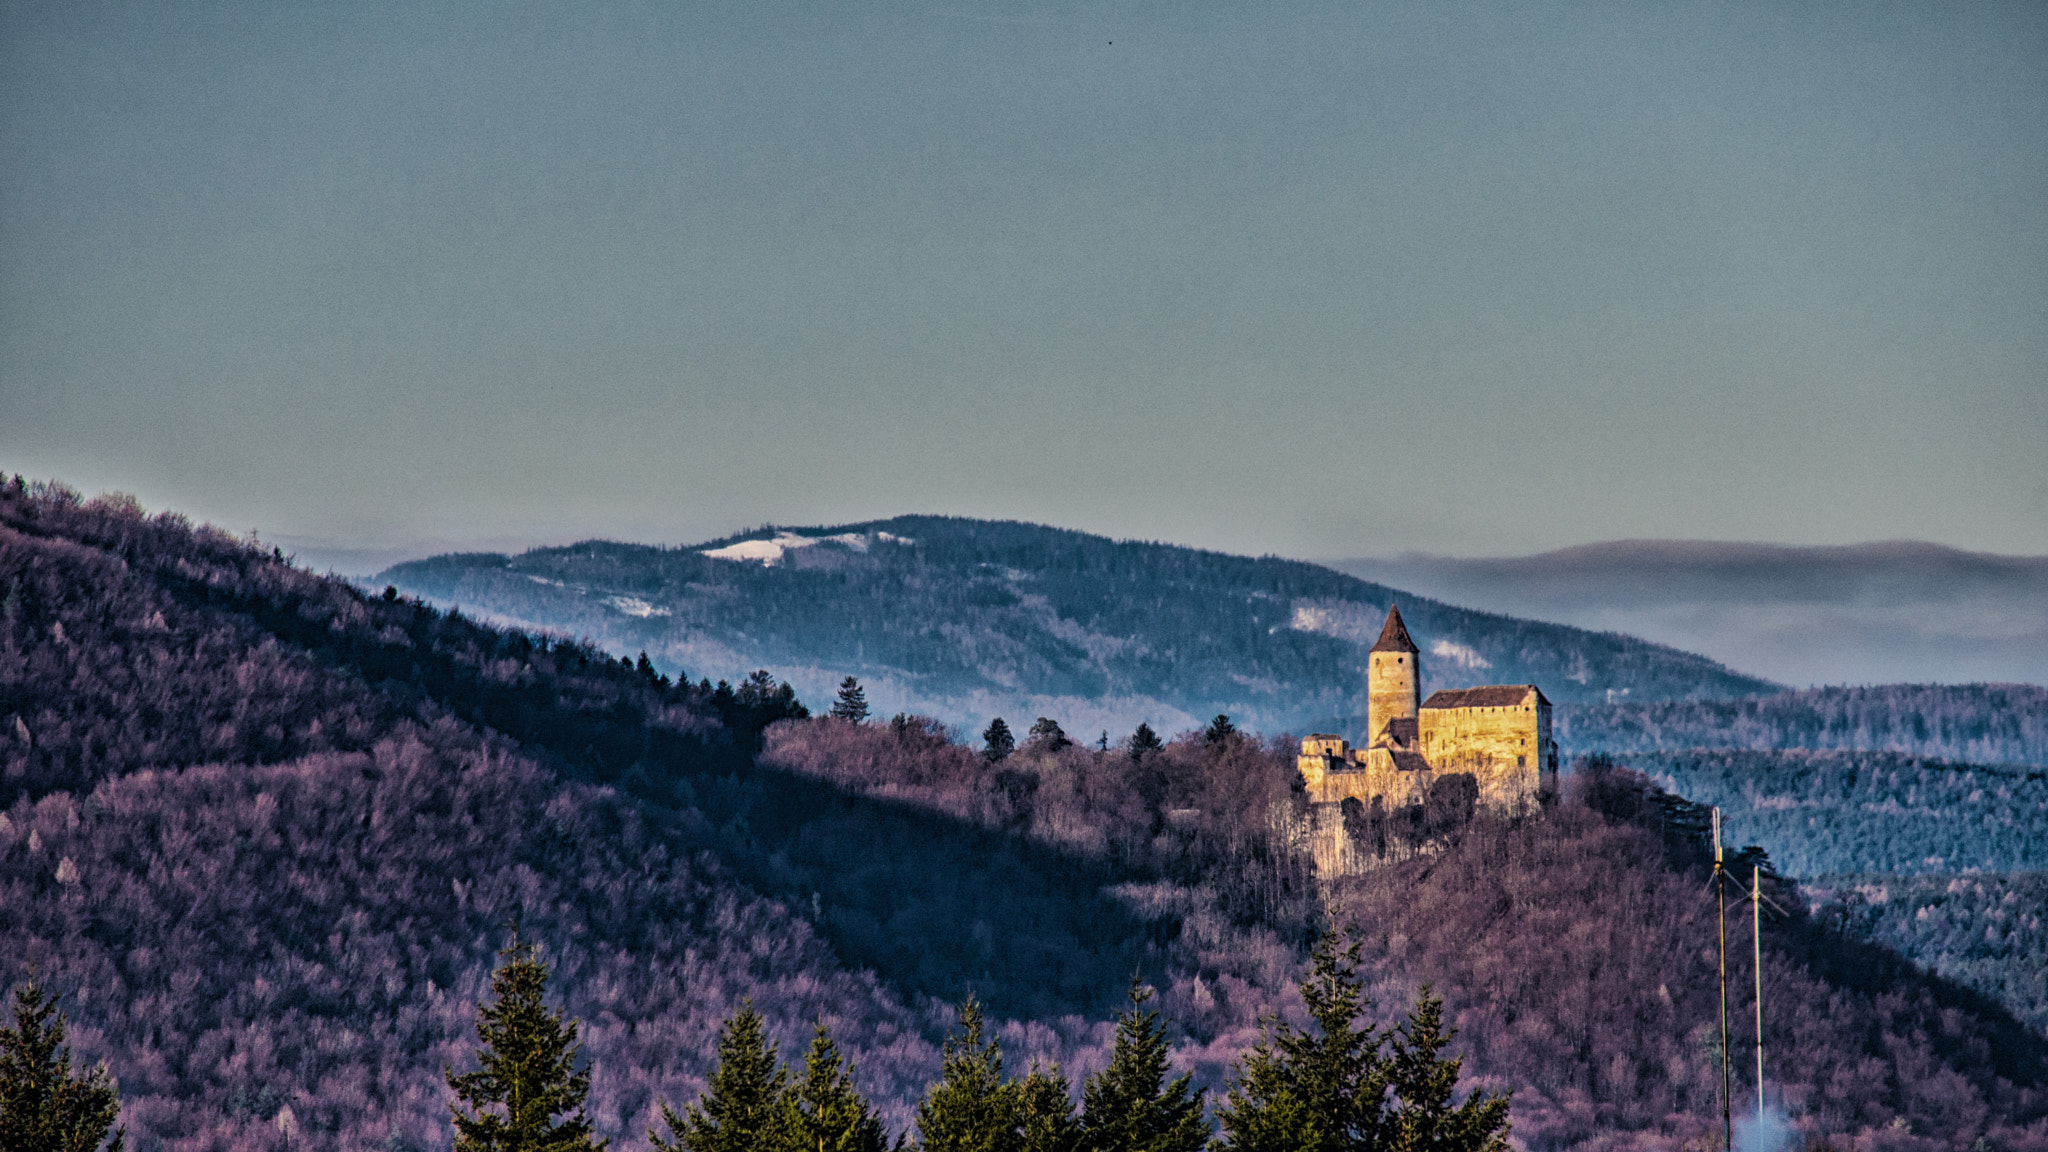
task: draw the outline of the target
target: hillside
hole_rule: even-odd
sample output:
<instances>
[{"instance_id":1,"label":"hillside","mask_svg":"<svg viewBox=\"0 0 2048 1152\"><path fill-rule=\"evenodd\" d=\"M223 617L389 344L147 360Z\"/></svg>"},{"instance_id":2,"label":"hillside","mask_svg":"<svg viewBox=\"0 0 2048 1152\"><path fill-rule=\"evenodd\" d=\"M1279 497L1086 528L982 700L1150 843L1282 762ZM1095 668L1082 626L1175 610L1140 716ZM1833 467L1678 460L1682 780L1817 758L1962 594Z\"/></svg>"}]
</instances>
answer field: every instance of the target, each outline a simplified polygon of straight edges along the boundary
<instances>
[{"instance_id":1,"label":"hillside","mask_svg":"<svg viewBox=\"0 0 2048 1152\"><path fill-rule=\"evenodd\" d=\"M2048 1034L2048 922L2048 870L2000 874L1935 875L1851 874L1824 878L1813 894L1825 901L1820 911L1849 934L1859 935L1912 955L1937 973L2000 1000L2039 1033Z\"/></svg>"},{"instance_id":2,"label":"hillside","mask_svg":"<svg viewBox=\"0 0 2048 1152\"><path fill-rule=\"evenodd\" d=\"M822 1015L859 1063L861 1083L899 1128L935 1064L948 1001L973 988L995 1008L1012 1060L1057 1059L1076 1078L1100 1062L1109 1011L1134 969L1154 983L1177 1031L1176 1061L1215 1086L1268 1013L1299 1011L1284 992L1327 905L1308 880L1290 749L1240 733L1175 741L1141 758L1041 736L993 763L921 719L861 725L813 717L772 679L725 689L686 685L579 645L529 637L292 569L274 554L123 502L0 484L0 964L29 964L65 997L82 1055L113 1064L136 1147L285 1150L276 1112L289 1103L299 1123L291 1148L446 1148L440 1068L464 1049L471 1008L511 916L557 960L560 1003L586 1021L600 1128L635 1147L654 1100L687 1101L701 1081L716 1020L751 995L786 1045ZM1713 1013L1698 954L1709 938L1695 807L1625 773L1588 776L1553 812L1514 824L1400 820L1386 827L1387 866L1340 889L1336 906L1365 939L1382 1013L1431 979L1446 991L1473 1082L1517 1089L1516 1130L1532 1150L1621 1150L1698 1137L1717 1076L1702 1038ZM2048 1045L1991 1002L1806 918L1790 885L1763 944L1788 1094L1806 1131L1885 1136L1898 1149L2048 1148Z\"/></svg>"},{"instance_id":3,"label":"hillside","mask_svg":"<svg viewBox=\"0 0 2048 1152\"><path fill-rule=\"evenodd\" d=\"M1641 636L1796 685L1856 683L2014 681L2048 686L2048 557L1984 554L1907 540L1820 548L1686 540L1631 540L1592 544L1524 557L1466 559L1423 555L1331 562L1339 570L1474 608Z\"/></svg>"},{"instance_id":4,"label":"hillside","mask_svg":"<svg viewBox=\"0 0 2048 1152\"><path fill-rule=\"evenodd\" d=\"M1880 750L1979 763L2048 765L2048 689L2030 685L1937 685L1917 684L1812 689L1739 699L1577 705L1557 709L1555 735L1567 752L1575 755L1703 748L1754 750Z\"/></svg>"},{"instance_id":5,"label":"hillside","mask_svg":"<svg viewBox=\"0 0 2048 1152\"><path fill-rule=\"evenodd\" d=\"M879 709L926 713L977 730L993 716L1051 716L1076 733L1127 732L1141 719L1166 732L1198 726L1221 711L1265 731L1302 730L1323 718L1363 712L1363 656L1394 599L1427 652L1425 688L1535 681L1559 701L1675 700L1743 695L1775 687L1696 656L1634 639L1460 609L1304 563L1105 538L1028 524L904 516L888 521L797 530L770 529L681 549L595 542L523 553L452 555L397 565L372 582L519 625L588 637L617 652L647 651L661 669L721 679L768 667L816 699L849 673L861 678Z\"/></svg>"},{"instance_id":6,"label":"hillside","mask_svg":"<svg viewBox=\"0 0 2048 1152\"><path fill-rule=\"evenodd\" d=\"M1733 840L1763 845L1787 874L1804 878L1839 873L2003 872L2048 869L2048 770L2023 766L1972 765L1887 752L1761 752L1711 749L1631 754L1625 761L1691 799L1722 808Z\"/></svg>"}]
</instances>

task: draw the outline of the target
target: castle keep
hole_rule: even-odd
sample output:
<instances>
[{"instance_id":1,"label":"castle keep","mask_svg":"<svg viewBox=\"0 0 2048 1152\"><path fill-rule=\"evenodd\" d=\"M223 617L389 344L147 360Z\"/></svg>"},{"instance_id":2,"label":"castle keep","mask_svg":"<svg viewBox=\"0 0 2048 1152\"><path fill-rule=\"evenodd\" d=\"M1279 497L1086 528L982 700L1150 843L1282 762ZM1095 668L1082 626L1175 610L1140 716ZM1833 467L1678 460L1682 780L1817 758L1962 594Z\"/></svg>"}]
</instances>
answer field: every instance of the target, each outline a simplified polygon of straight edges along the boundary
<instances>
[{"instance_id":1,"label":"castle keep","mask_svg":"<svg viewBox=\"0 0 2048 1152\"><path fill-rule=\"evenodd\" d=\"M1421 700L1419 654L1397 609L1390 607L1381 635L1368 653L1368 707L1366 743L1355 751L1343 737L1316 733L1303 741L1297 764L1317 813L1317 827L1341 832L1340 805L1349 798L1390 811L1423 803L1439 778L1461 773L1473 776L1480 806L1511 810L1535 803L1555 791L1558 751L1551 734L1551 704L1535 685L1501 685L1435 692ZM1320 871L1343 871L1346 854L1340 841L1324 846L1319 835L1316 854Z\"/></svg>"}]
</instances>

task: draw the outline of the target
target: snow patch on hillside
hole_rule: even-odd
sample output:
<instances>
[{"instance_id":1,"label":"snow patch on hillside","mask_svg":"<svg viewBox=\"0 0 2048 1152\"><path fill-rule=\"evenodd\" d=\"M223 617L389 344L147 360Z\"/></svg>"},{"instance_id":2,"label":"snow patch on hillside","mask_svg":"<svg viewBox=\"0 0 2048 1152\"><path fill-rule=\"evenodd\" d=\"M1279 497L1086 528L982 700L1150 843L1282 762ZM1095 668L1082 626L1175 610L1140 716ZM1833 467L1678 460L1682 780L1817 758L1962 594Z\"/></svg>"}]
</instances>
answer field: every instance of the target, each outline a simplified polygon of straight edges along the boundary
<instances>
[{"instance_id":1,"label":"snow patch on hillside","mask_svg":"<svg viewBox=\"0 0 2048 1152\"><path fill-rule=\"evenodd\" d=\"M1481 670L1491 668L1492 664L1472 648L1444 638L1436 642L1431 648L1431 655L1442 660L1451 665L1470 670Z\"/></svg>"},{"instance_id":2,"label":"snow patch on hillside","mask_svg":"<svg viewBox=\"0 0 2048 1152\"><path fill-rule=\"evenodd\" d=\"M781 530L772 540L743 541L720 548L703 550L701 554L709 558L740 562L758 562L771 567L781 562L788 552L821 544L833 544L856 552L867 553L871 538L858 532L819 537L809 537ZM886 543L911 544L913 540L884 532L874 534L873 540Z\"/></svg>"},{"instance_id":3,"label":"snow patch on hillside","mask_svg":"<svg viewBox=\"0 0 2048 1152\"><path fill-rule=\"evenodd\" d=\"M625 596L606 597L605 602L623 614L639 618L664 617L672 615L671 609L657 607L646 601L638 598Z\"/></svg>"}]
</instances>

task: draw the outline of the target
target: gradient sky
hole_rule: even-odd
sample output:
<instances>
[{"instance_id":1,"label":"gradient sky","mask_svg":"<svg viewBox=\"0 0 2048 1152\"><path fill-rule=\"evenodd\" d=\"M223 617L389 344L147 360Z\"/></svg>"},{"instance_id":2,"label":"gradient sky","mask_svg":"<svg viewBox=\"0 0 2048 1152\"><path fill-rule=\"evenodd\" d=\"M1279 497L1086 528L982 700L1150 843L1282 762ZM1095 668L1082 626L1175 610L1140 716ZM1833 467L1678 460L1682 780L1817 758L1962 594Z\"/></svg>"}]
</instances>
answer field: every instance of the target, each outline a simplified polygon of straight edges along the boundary
<instances>
[{"instance_id":1,"label":"gradient sky","mask_svg":"<svg viewBox=\"0 0 2048 1152\"><path fill-rule=\"evenodd\" d=\"M291 540L366 547L617 537L689 542L760 523L831 523L916 511L1023 518L1127 536L1305 556L1533 551L1625 536L1829 543L1908 537L2007 553L2048 553L2048 4L1345 4L172 4L0 3L0 466Z\"/></svg>"}]
</instances>

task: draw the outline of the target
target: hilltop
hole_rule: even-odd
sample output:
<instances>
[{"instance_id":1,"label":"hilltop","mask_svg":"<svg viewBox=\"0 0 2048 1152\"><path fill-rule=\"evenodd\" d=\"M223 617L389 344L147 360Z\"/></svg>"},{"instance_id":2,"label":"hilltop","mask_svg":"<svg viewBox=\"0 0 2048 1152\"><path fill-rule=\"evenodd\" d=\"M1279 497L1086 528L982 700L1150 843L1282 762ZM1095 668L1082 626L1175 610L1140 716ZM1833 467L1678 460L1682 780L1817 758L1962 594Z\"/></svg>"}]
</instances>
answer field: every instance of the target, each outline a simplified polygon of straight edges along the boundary
<instances>
[{"instance_id":1,"label":"hilltop","mask_svg":"<svg viewBox=\"0 0 2048 1152\"><path fill-rule=\"evenodd\" d=\"M890 520L803 529L770 528L680 549L596 541L518 554L455 554L396 565L371 582L506 622L590 638L617 652L646 651L663 669L722 679L763 666L819 697L849 673L861 678L879 708L923 713L977 729L992 716L1051 716L1078 733L1127 732L1141 719L1166 732L1198 726L1220 711L1266 731L1303 730L1326 717L1364 712L1363 656L1393 601L1426 643L1424 688L1535 681L1560 702L1720 698L1776 689L1693 654L1627 637L1462 609L1296 560L1244 557L1012 522L907 515Z\"/></svg>"}]
</instances>

